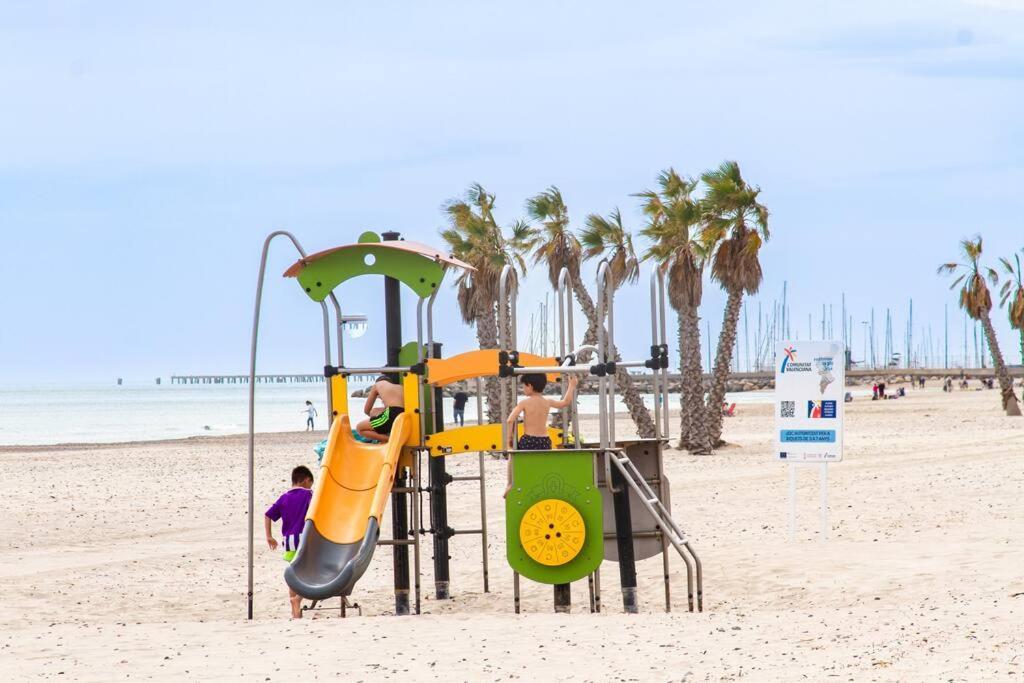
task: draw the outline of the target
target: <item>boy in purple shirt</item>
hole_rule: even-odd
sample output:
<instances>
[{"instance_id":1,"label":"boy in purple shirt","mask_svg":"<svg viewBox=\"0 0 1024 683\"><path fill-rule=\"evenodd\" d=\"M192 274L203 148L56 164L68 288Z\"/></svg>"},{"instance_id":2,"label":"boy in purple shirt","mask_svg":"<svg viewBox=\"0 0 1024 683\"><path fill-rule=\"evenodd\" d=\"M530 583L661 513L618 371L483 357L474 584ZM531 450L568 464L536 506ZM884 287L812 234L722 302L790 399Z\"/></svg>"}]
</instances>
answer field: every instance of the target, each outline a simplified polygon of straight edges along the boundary
<instances>
[{"instance_id":1,"label":"boy in purple shirt","mask_svg":"<svg viewBox=\"0 0 1024 683\"><path fill-rule=\"evenodd\" d=\"M273 537L272 523L281 519L285 561L291 562L297 551L307 512L312 496L313 475L307 467L301 465L294 468L291 475L293 487L280 496L274 504L265 513L265 522L266 540L271 551L278 547L278 541ZM302 618L301 597L289 588L292 618Z\"/></svg>"}]
</instances>

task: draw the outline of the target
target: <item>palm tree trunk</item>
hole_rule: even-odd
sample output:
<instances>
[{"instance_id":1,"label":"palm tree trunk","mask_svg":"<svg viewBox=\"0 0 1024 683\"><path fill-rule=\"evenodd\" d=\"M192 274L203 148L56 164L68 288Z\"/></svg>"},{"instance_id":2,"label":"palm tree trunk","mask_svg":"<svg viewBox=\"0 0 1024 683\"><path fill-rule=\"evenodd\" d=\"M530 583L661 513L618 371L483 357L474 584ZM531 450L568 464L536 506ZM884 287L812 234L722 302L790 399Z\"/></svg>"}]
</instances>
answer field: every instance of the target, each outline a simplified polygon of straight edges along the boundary
<instances>
[{"instance_id":1,"label":"palm tree trunk","mask_svg":"<svg viewBox=\"0 0 1024 683\"><path fill-rule=\"evenodd\" d=\"M475 325L479 348L484 349L494 349L498 348L497 324L494 307L485 305L478 313ZM500 423L507 416L501 415L499 383L496 377L488 377L484 380L488 423Z\"/></svg>"},{"instance_id":2,"label":"palm tree trunk","mask_svg":"<svg viewBox=\"0 0 1024 683\"><path fill-rule=\"evenodd\" d=\"M679 449L687 449L690 443L693 421L693 415L692 410L688 410L689 403L688 398L690 389L687 385L687 351L688 347L687 340L688 330L683 317L680 313L677 317L677 347L679 351L680 397L680 432L678 445Z\"/></svg>"},{"instance_id":3,"label":"palm tree trunk","mask_svg":"<svg viewBox=\"0 0 1024 683\"><path fill-rule=\"evenodd\" d=\"M626 368L617 367L615 375L617 389L620 393L641 438L654 438L656 434L656 429L650 412ZM616 352L615 356L616 360L620 360L620 355Z\"/></svg>"},{"instance_id":4,"label":"palm tree trunk","mask_svg":"<svg viewBox=\"0 0 1024 683\"><path fill-rule=\"evenodd\" d=\"M714 443L710 437L709 424L704 406L704 397L705 391L701 364L700 329L697 307L693 306L679 313L684 328L682 393L681 391L682 411L688 415L689 431L684 447L694 454L704 455L712 453Z\"/></svg>"},{"instance_id":5,"label":"palm tree trunk","mask_svg":"<svg viewBox=\"0 0 1024 683\"><path fill-rule=\"evenodd\" d=\"M981 318L982 323L1001 390L1003 407L1008 416L1021 416L1021 410L1016 396L1013 389L1013 385L1000 350L993 326L987 311Z\"/></svg>"},{"instance_id":6,"label":"palm tree trunk","mask_svg":"<svg viewBox=\"0 0 1024 683\"><path fill-rule=\"evenodd\" d=\"M620 393L641 438L655 438L656 428L652 417L628 371L624 368L617 368L615 376L617 389ZM584 335L583 344L595 344L597 340L597 331L599 322L596 305L586 289L579 274L572 275L574 293L587 320L587 329ZM577 360L580 364L590 362L591 352L582 352ZM615 348L612 355L616 361L621 360L621 356ZM581 379L581 389L588 378L584 375Z\"/></svg>"},{"instance_id":7,"label":"palm tree trunk","mask_svg":"<svg viewBox=\"0 0 1024 683\"><path fill-rule=\"evenodd\" d=\"M705 412L707 418L709 437L716 446L720 444L723 424L722 404L724 400L729 374L743 294L742 289L737 288L729 290L722 327L719 339L712 379Z\"/></svg>"},{"instance_id":8,"label":"palm tree trunk","mask_svg":"<svg viewBox=\"0 0 1024 683\"><path fill-rule=\"evenodd\" d=\"M581 275L577 272L571 275L572 285L576 300L579 304L587 323L587 327L583 337L583 344L595 344L597 336L597 310L593 300L582 281ZM581 355L581 360L585 362L589 360L590 354L585 353Z\"/></svg>"}]
</instances>

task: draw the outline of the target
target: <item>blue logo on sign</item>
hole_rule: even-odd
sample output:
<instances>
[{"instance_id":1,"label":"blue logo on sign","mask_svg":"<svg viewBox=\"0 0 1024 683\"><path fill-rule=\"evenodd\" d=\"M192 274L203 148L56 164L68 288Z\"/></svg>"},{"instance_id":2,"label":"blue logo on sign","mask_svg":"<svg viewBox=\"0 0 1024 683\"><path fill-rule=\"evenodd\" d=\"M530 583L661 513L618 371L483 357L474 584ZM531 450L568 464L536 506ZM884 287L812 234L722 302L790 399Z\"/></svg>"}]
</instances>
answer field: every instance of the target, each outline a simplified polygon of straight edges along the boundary
<instances>
[{"instance_id":1,"label":"blue logo on sign","mask_svg":"<svg viewBox=\"0 0 1024 683\"><path fill-rule=\"evenodd\" d=\"M837 404L835 400L825 400L821 401L807 401L807 417L811 419L835 419L837 415Z\"/></svg>"},{"instance_id":2,"label":"blue logo on sign","mask_svg":"<svg viewBox=\"0 0 1024 683\"><path fill-rule=\"evenodd\" d=\"M835 443L836 439L836 434L835 430L781 430L780 435L780 442L785 443Z\"/></svg>"}]
</instances>

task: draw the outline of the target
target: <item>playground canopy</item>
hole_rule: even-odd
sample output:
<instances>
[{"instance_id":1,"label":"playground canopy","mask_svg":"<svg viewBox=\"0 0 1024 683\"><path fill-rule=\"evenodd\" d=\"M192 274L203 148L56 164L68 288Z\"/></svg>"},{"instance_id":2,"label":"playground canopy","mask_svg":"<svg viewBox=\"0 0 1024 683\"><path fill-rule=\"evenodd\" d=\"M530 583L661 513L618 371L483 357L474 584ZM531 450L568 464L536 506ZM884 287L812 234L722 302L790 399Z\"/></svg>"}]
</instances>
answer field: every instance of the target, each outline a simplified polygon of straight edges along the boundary
<instances>
[{"instance_id":1,"label":"playground canopy","mask_svg":"<svg viewBox=\"0 0 1024 683\"><path fill-rule=\"evenodd\" d=\"M440 286L446 266L454 266L470 271L475 271L474 267L433 247L416 242L401 240L383 240L374 232L364 232L357 243L327 249L299 259L283 273L284 277L296 277L309 297L315 301L322 301L340 284L355 277L370 274L387 275L404 283L420 297L430 296Z\"/></svg>"}]
</instances>

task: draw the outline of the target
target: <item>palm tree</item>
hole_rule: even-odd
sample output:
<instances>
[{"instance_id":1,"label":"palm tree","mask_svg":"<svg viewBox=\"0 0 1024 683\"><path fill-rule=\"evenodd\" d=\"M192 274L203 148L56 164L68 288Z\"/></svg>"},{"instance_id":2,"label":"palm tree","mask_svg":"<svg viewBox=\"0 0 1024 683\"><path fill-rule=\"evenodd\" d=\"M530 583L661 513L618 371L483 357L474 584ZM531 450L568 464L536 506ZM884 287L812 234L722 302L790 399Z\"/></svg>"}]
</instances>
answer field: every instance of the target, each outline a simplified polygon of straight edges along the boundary
<instances>
[{"instance_id":1,"label":"palm tree","mask_svg":"<svg viewBox=\"0 0 1024 683\"><path fill-rule=\"evenodd\" d=\"M1020 332L1020 345L1021 363L1024 364L1024 268L1022 268L1021 258L1019 254L1014 254L1014 261L1015 265L1005 258L1000 259L1008 278L1002 287L1001 292L1000 306L1008 306L1008 315L1011 326Z\"/></svg>"},{"instance_id":2,"label":"palm tree","mask_svg":"<svg viewBox=\"0 0 1024 683\"><path fill-rule=\"evenodd\" d=\"M623 225L620 212L617 208L606 218L597 214L590 214L586 220L586 227L581 234L581 240L585 248L584 259L590 259L602 256L607 260L612 287L615 291L624 284L636 282L639 277L639 263L634 248L631 234ZM617 366L615 375L617 386L621 389L624 401L642 439L656 437L656 428L649 411L626 368ZM622 358L615 347L610 350L616 361Z\"/></svg>"},{"instance_id":3,"label":"palm tree","mask_svg":"<svg viewBox=\"0 0 1024 683\"><path fill-rule=\"evenodd\" d=\"M635 195L643 199L643 210L649 221L641 232L651 243L644 257L656 261L668 277L668 293L670 305L677 312L681 381L681 426L679 447L698 454L711 453L712 446L708 436L701 365L700 330L698 310L702 299L702 282L705 257L702 245L696 238L701 221L701 205L693 195L698 182L680 175L671 168L658 174L658 191L648 190Z\"/></svg>"},{"instance_id":4,"label":"palm tree","mask_svg":"<svg viewBox=\"0 0 1024 683\"><path fill-rule=\"evenodd\" d=\"M442 207L449 221L449 228L441 231L441 236L451 249L454 256L473 266L475 271L463 271L456 280L458 305L464 322L475 325L477 339L481 349L498 349L497 306L500 274L506 264L514 265L518 273L525 273L526 267L522 254L530 235L530 227L520 220L511 226L510 234L506 235L493 216L495 196L489 193L478 183L473 183L463 197L450 200ZM500 422L506 418L500 414L500 395L496 378L486 378L486 389L489 422Z\"/></svg>"},{"instance_id":5,"label":"palm tree","mask_svg":"<svg viewBox=\"0 0 1024 683\"><path fill-rule=\"evenodd\" d=\"M527 216L541 224L542 229L534 232L528 246L533 250L533 263L546 265L551 286L557 288L559 275L563 267L567 268L575 296L589 325L583 338L585 344L592 344L596 338L597 314L595 305L582 280L580 271L582 248L579 240L569 228L569 219L567 209L558 187L552 186L526 201Z\"/></svg>"},{"instance_id":6,"label":"palm tree","mask_svg":"<svg viewBox=\"0 0 1024 683\"><path fill-rule=\"evenodd\" d=\"M940 274L959 274L951 285L950 290L960 285L959 305L971 318L981 322L1001 387L1003 408L1008 416L1021 416L1021 411L991 323L990 314L992 307L992 300L986 279L995 287L998 283L998 274L994 269L982 266L980 262L983 251L982 238L978 235L973 239L963 239L960 244L962 261L942 264L936 271Z\"/></svg>"},{"instance_id":7,"label":"palm tree","mask_svg":"<svg viewBox=\"0 0 1024 683\"><path fill-rule=\"evenodd\" d=\"M748 185L741 175L738 164L734 161L725 161L717 169L704 173L702 177L707 189L704 199L704 225L701 231L701 242L711 257L711 277L720 284L728 294L707 403L706 411L711 439L717 446L721 441L723 415L721 408L724 400L743 295L756 293L762 281L762 271L758 256L761 246L769 237L767 208L758 202L759 187Z\"/></svg>"}]
</instances>

